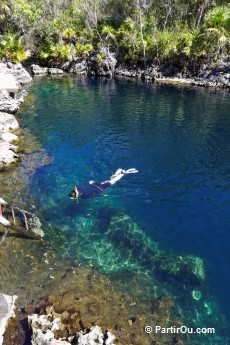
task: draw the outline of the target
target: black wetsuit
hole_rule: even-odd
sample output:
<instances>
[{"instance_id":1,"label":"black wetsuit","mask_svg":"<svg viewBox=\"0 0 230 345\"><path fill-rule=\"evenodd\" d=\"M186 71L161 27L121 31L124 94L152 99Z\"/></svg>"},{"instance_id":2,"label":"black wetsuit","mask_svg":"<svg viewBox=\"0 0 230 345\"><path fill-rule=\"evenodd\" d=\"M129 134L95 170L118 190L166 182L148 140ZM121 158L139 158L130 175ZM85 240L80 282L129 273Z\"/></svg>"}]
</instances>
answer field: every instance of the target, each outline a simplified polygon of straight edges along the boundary
<instances>
[{"instance_id":1,"label":"black wetsuit","mask_svg":"<svg viewBox=\"0 0 230 345\"><path fill-rule=\"evenodd\" d=\"M79 197L83 199L94 198L92 197L100 196L103 191L107 188L109 188L112 184L108 181L100 183L98 183L88 184L86 188L84 185L81 185L77 186L77 190L79 191Z\"/></svg>"}]
</instances>

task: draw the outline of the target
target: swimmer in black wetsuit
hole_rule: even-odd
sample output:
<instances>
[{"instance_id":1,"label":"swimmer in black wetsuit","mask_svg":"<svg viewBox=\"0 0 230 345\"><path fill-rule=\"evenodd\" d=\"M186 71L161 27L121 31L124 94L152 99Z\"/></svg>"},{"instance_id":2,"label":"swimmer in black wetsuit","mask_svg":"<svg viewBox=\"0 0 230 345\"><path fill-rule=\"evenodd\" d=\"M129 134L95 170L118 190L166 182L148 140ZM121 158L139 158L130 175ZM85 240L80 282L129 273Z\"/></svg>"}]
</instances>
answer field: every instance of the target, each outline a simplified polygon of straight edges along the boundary
<instances>
[{"instance_id":1,"label":"swimmer in black wetsuit","mask_svg":"<svg viewBox=\"0 0 230 345\"><path fill-rule=\"evenodd\" d=\"M101 192L110 187L123 177L125 174L138 172L137 170L132 168L132 169L125 170L121 169L118 169L115 174L110 177L110 180L105 181L101 183L97 183L94 181L89 181L89 186L85 187L83 185L75 186L73 190L69 193L69 197L74 200L78 200L79 197L83 199L94 198L92 197L101 196L107 196Z\"/></svg>"}]
</instances>

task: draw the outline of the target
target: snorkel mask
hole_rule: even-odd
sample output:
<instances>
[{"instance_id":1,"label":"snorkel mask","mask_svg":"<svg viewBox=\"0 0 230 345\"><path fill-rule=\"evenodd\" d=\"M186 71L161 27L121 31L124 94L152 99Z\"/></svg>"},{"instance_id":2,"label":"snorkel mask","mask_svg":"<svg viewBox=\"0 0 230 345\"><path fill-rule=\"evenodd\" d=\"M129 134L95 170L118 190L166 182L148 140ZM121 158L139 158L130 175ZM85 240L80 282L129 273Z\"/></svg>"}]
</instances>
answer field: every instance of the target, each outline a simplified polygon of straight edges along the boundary
<instances>
[{"instance_id":1,"label":"snorkel mask","mask_svg":"<svg viewBox=\"0 0 230 345\"><path fill-rule=\"evenodd\" d=\"M72 190L69 194L70 199L75 200L73 201L78 202L78 200L79 192L76 190Z\"/></svg>"}]
</instances>

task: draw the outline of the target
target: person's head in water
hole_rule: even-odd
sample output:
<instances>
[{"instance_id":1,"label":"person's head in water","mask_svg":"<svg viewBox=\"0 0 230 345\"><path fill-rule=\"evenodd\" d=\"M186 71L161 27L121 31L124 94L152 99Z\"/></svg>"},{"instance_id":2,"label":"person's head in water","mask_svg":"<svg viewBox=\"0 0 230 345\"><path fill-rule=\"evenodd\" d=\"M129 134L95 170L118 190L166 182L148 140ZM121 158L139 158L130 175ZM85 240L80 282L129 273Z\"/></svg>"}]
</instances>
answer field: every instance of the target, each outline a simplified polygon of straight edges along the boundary
<instances>
[{"instance_id":1,"label":"person's head in water","mask_svg":"<svg viewBox=\"0 0 230 345\"><path fill-rule=\"evenodd\" d=\"M74 187L74 191L73 189L69 194L69 197L72 199L77 199L79 195L79 192L76 186Z\"/></svg>"}]
</instances>

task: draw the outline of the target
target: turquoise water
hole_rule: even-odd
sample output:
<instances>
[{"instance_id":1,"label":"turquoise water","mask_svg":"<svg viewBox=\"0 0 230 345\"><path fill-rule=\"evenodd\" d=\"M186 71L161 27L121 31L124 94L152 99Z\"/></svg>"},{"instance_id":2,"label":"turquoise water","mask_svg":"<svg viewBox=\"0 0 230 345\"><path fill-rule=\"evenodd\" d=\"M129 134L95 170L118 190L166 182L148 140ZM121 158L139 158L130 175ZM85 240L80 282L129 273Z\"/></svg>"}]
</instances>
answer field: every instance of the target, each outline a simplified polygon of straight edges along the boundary
<instances>
[{"instance_id":1,"label":"turquoise water","mask_svg":"<svg viewBox=\"0 0 230 345\"><path fill-rule=\"evenodd\" d=\"M230 225L229 177L230 173L230 99L229 92L142 83L129 80L92 79L83 77L43 78L35 80L29 91L26 103L20 108L20 123L32 132L38 139L50 158L50 164L39 168L33 177L27 192L34 200L45 225L49 241L63 256L80 258L85 264L95 265L102 273L109 274L113 282L118 288L135 293L159 296L165 293L174 297L180 308L175 312L193 322L210 327L218 325L223 329L221 311L230 319L230 297L229 293L230 279L230 253L229 249ZM119 167L139 169L139 173L126 176L108 191L108 197L100 197L89 200L81 200L77 204L68 199L68 194L73 186L90 180L103 181L110 177ZM203 280L197 280L195 275L189 273L192 266L202 276L203 260L207 277ZM193 298L194 292L201 291L202 298L198 301ZM211 338L201 339L197 342L212 344ZM172 261L178 266L172 268ZM228 344L222 340L220 344Z\"/></svg>"}]
</instances>

